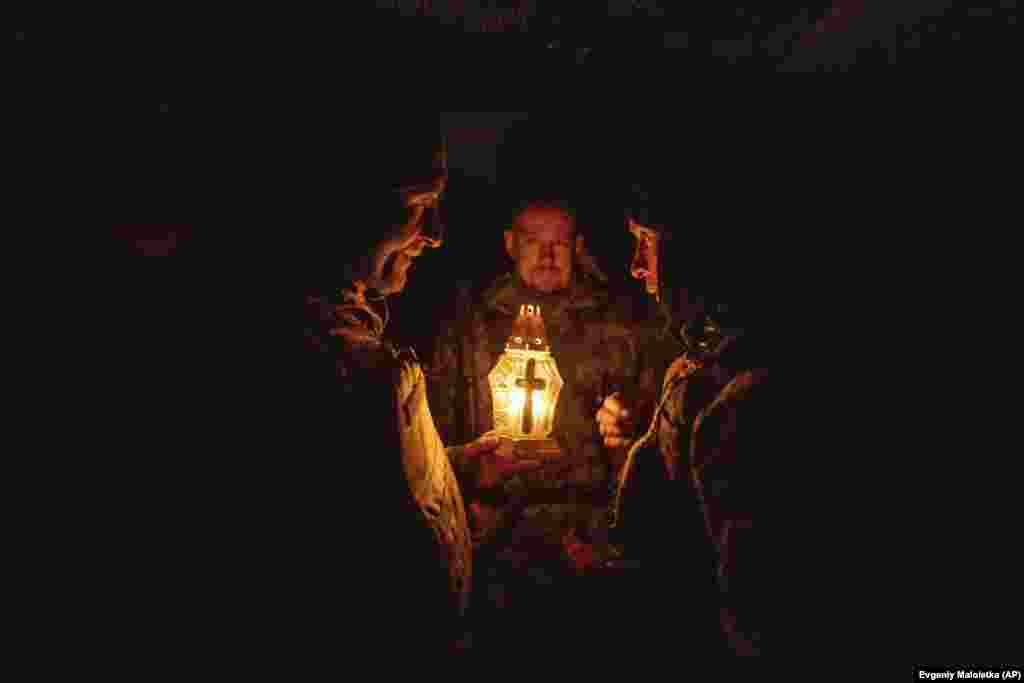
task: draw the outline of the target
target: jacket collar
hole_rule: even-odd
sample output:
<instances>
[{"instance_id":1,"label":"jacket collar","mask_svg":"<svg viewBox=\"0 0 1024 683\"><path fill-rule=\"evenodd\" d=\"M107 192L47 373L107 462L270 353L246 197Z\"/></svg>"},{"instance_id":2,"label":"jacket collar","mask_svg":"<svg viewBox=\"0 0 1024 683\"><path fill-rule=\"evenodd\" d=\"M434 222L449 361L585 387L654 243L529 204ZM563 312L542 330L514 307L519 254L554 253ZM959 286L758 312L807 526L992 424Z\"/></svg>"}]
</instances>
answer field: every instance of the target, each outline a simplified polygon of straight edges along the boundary
<instances>
[{"instance_id":1,"label":"jacket collar","mask_svg":"<svg viewBox=\"0 0 1024 683\"><path fill-rule=\"evenodd\" d=\"M535 291L525 284L517 272L512 272L499 277L483 294L483 302L488 309L495 310L514 316L522 304L540 304L544 320L555 320L571 310L597 309L607 303L608 294L593 277L575 274L569 288L563 291L547 294Z\"/></svg>"}]
</instances>

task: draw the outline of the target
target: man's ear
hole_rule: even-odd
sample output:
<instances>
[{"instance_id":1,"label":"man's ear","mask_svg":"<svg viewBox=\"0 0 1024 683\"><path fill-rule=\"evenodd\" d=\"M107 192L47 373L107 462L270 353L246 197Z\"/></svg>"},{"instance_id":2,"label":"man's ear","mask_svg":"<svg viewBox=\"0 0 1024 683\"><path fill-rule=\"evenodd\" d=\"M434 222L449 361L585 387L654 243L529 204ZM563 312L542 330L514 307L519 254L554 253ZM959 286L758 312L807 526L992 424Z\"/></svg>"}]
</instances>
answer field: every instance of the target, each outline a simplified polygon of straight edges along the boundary
<instances>
[{"instance_id":1,"label":"man's ear","mask_svg":"<svg viewBox=\"0 0 1024 683\"><path fill-rule=\"evenodd\" d=\"M513 260L517 260L517 236L515 230L504 230L504 239L506 251Z\"/></svg>"},{"instance_id":2,"label":"man's ear","mask_svg":"<svg viewBox=\"0 0 1024 683\"><path fill-rule=\"evenodd\" d=\"M575 246L575 254L577 258L582 257L585 248L584 245L584 238L582 234L576 235Z\"/></svg>"}]
</instances>

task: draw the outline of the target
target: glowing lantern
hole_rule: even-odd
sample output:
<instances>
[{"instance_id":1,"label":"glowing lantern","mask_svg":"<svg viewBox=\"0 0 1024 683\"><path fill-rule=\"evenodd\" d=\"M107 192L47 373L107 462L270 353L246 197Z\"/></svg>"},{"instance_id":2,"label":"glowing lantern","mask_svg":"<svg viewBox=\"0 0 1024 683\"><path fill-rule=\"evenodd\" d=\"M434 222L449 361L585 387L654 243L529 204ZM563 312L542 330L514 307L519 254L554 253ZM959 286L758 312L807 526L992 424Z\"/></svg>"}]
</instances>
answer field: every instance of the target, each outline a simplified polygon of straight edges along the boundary
<instances>
[{"instance_id":1,"label":"glowing lantern","mask_svg":"<svg viewBox=\"0 0 1024 683\"><path fill-rule=\"evenodd\" d=\"M563 382L550 351L539 306L523 305L520 310L504 351L488 377L492 395L494 427L499 436L517 441L533 441L534 450L558 447L549 437L552 431L556 405Z\"/></svg>"}]
</instances>

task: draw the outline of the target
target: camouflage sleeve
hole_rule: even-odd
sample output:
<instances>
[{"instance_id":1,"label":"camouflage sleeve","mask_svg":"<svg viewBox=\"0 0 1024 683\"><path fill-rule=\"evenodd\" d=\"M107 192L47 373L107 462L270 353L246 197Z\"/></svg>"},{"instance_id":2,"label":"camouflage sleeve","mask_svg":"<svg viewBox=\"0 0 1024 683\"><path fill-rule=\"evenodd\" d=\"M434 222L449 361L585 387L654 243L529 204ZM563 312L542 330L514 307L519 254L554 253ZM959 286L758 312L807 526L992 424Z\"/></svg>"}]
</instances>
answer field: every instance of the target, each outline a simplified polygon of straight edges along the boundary
<instances>
[{"instance_id":1,"label":"camouflage sleeve","mask_svg":"<svg viewBox=\"0 0 1024 683\"><path fill-rule=\"evenodd\" d=\"M369 598L355 607L372 604L374 623L402 624L411 615L432 615L433 633L415 638L440 637L446 632L440 626L451 612L448 570L438 561L438 547L432 527L425 523L422 509L410 493L410 484L404 464L401 429L403 398L416 383L416 366L385 342L363 332L373 330L364 319L339 317L336 305L311 296L306 303L306 343L311 361L310 380L294 403L301 409L296 424L298 431L297 471L313 476L321 460L343 461L340 478L320 476L317 485L332 487L329 500L344 500L362 521L349 526L342 547L359 561L348 562L345 571ZM296 532L305 542L304 550L324 544L301 529ZM326 329L352 329L353 335L327 336ZM309 517L330 518L323 513ZM372 561L386 556L387 562Z\"/></svg>"},{"instance_id":2,"label":"camouflage sleeve","mask_svg":"<svg viewBox=\"0 0 1024 683\"><path fill-rule=\"evenodd\" d=\"M769 410L772 404L766 393L766 374L744 373L726 387L696 422L691 448L695 484L702 499L707 529L716 553L716 576L721 598L720 614L723 631L736 654L750 656L760 654L761 606L767 594L766 580L768 561L764 540L755 523L766 493L768 456L783 450L772 447Z\"/></svg>"},{"instance_id":3,"label":"camouflage sleeve","mask_svg":"<svg viewBox=\"0 0 1024 683\"><path fill-rule=\"evenodd\" d=\"M406 468L409 462L403 456L410 453L408 443L403 454L402 425L422 414L424 405L410 406L410 399L423 379L419 363L400 352L378 367L363 369L360 376L365 391L357 398L363 418L355 426L363 436L363 444L373 444L372 457L361 458L353 464L352 471L342 482L342 494L349 487L372 493L373 504L363 512L376 537L367 549L347 547L370 561L375 570L370 586L381 586L380 592L374 596L375 611L383 621L399 628L412 615L429 615L435 625L433 634L406 633L407 640L433 638L442 646L455 623L448 561L439 561L439 552L448 547L437 540L437 530L429 522L420 503L410 492L420 489L419 471ZM415 427L412 449L419 455L427 453L429 440ZM387 562L374 562L372 558L386 558Z\"/></svg>"}]
</instances>

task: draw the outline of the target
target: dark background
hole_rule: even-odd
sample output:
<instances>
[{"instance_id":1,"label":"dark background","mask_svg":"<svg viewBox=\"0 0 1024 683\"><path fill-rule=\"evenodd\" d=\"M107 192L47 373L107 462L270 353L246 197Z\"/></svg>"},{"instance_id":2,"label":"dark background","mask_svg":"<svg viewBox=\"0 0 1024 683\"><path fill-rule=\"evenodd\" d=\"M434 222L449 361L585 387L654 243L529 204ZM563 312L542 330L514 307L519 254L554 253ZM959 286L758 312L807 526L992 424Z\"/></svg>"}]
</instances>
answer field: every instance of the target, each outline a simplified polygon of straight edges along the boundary
<instances>
[{"instance_id":1,"label":"dark background","mask_svg":"<svg viewBox=\"0 0 1024 683\"><path fill-rule=\"evenodd\" d=\"M435 306L450 303L455 281L487 281L510 265L503 252L500 234L513 201L540 189L575 200L592 251L616 287L635 292L625 273L630 245L621 226L620 193L631 164L644 165L641 155L624 155L622 149L651 116L676 120L676 131L703 151L725 139L804 137L801 154L776 152L777 176L796 158L807 172L808 139L823 148L852 147L849 124L862 127L855 115L841 124L814 102L813 89L790 83L773 93L765 81L731 77L777 71L847 70L872 76L871 87L906 82L906 74L939 76L952 105L961 100L949 78L998 76L1009 64L1010 37L1016 26L1016 0L974 5L941 0L892 3L837 0L806 3L710 3L682 8L664 2L611 3L581 8L578 3L508 3L456 17L444 2L422 12L412 3L383 3L375 15L343 22L296 19L267 10L238 17L100 13L92 9L71 10L61 23L23 21L14 40L14 93L13 155L19 159L15 197L24 200L42 235L67 222L111 235L114 253L142 255L207 254L231 269L286 273L299 259L272 258L274 245L324 216L357 215L359 202L344 196L342 179L360 173L345 156L346 138L361 135L344 120L349 112L393 111L413 118L428 103L419 90L436 85L434 100L470 105L495 89L527 112L444 112L441 119L451 141L451 181L447 204L450 238L442 249L424 256L412 271L409 291L395 298L394 335L412 341L425 322L436 323ZM775 130L764 122L791 94L798 87L808 101L798 120ZM888 125L899 115L880 93L860 102ZM489 14L522 6L527 20L519 24L484 21ZM592 102L572 108L572 88L583 83L596 95ZM275 182L303 173L305 186L279 191ZM913 156L900 142L885 152L907 160ZM787 189L802 202L816 193L802 186ZM681 157L681 167L700 170L691 158ZM733 156L742 156L744 143L733 142ZM905 123L913 135L926 121Z\"/></svg>"}]
</instances>

